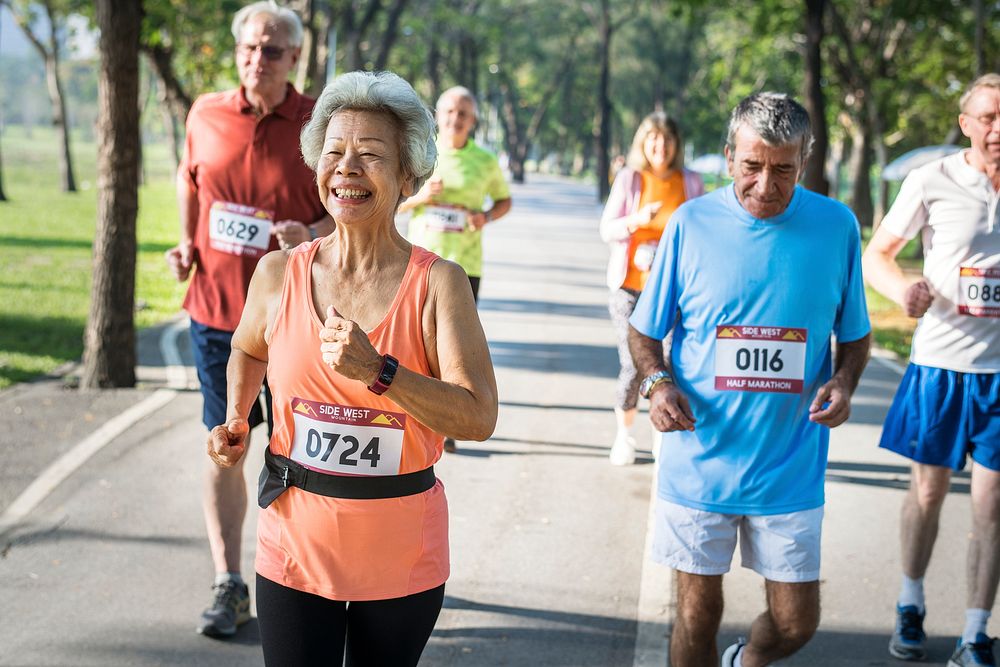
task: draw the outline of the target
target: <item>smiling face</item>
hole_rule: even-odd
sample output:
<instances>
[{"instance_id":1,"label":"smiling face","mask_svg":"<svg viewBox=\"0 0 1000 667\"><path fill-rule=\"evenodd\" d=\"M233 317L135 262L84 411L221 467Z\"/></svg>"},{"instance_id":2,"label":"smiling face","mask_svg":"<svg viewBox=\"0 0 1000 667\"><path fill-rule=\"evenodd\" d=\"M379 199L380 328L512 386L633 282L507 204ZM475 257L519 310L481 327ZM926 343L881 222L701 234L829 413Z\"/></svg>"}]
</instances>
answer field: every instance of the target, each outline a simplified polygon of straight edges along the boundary
<instances>
[{"instance_id":1,"label":"smiling face","mask_svg":"<svg viewBox=\"0 0 1000 667\"><path fill-rule=\"evenodd\" d=\"M784 212L791 200L803 167L801 146L798 142L776 146L768 145L756 132L742 125L734 135L734 150L726 146L725 151L730 174L733 178L736 195L743 208L756 218L764 219L776 216Z\"/></svg>"},{"instance_id":2,"label":"smiling face","mask_svg":"<svg viewBox=\"0 0 1000 667\"><path fill-rule=\"evenodd\" d=\"M980 86L974 90L966 102L963 112L958 118L963 134L969 138L972 151L979 160L986 164L1000 165L1000 89L988 86Z\"/></svg>"},{"instance_id":3,"label":"smiling face","mask_svg":"<svg viewBox=\"0 0 1000 667\"><path fill-rule=\"evenodd\" d=\"M455 146L459 147L464 145L475 123L475 109L473 103L466 96L456 93L443 95L439 100L436 109L436 118L440 136L449 141Z\"/></svg>"},{"instance_id":4,"label":"smiling face","mask_svg":"<svg viewBox=\"0 0 1000 667\"><path fill-rule=\"evenodd\" d=\"M289 45L287 32L283 25L272 17L265 14L257 14L243 25L235 52L239 81L250 94L269 95L284 90L290 73L297 63L300 49Z\"/></svg>"},{"instance_id":5,"label":"smiling face","mask_svg":"<svg viewBox=\"0 0 1000 667\"><path fill-rule=\"evenodd\" d=\"M396 120L388 113L368 111L345 110L333 113L328 124L323 149L317 168L318 193L326 209L339 225L366 223L370 224L372 220L392 222L401 198L413 195L413 178L402 175L399 145L399 131Z\"/></svg>"},{"instance_id":6,"label":"smiling face","mask_svg":"<svg viewBox=\"0 0 1000 667\"><path fill-rule=\"evenodd\" d=\"M660 172L668 170L671 166L676 155L677 143L675 137L652 129L646 136L643 142L643 153L647 161L654 172Z\"/></svg>"}]
</instances>

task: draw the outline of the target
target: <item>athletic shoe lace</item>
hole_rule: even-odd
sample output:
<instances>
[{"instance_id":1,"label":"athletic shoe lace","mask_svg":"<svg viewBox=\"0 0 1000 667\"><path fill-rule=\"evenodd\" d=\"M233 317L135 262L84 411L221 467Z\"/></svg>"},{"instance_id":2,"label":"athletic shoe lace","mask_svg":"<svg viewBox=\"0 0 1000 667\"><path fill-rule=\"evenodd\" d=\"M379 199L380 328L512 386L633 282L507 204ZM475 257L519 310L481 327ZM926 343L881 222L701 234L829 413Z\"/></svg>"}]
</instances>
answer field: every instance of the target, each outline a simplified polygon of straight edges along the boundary
<instances>
[{"instance_id":1,"label":"athletic shoe lace","mask_svg":"<svg viewBox=\"0 0 1000 667\"><path fill-rule=\"evenodd\" d=\"M213 607L216 608L230 609L235 611L238 607L239 603L239 595L238 584L231 582L220 584L215 586L215 597Z\"/></svg>"},{"instance_id":2,"label":"athletic shoe lace","mask_svg":"<svg viewBox=\"0 0 1000 667\"><path fill-rule=\"evenodd\" d=\"M993 645L997 638L987 638L987 641L976 642L970 645L970 650L979 665L995 665L993 650Z\"/></svg>"},{"instance_id":3,"label":"athletic shoe lace","mask_svg":"<svg viewBox=\"0 0 1000 667\"><path fill-rule=\"evenodd\" d=\"M922 617L919 613L909 610L905 610L900 613L900 621L899 634L905 640L911 642L918 642L922 640L924 635L922 628Z\"/></svg>"}]
</instances>

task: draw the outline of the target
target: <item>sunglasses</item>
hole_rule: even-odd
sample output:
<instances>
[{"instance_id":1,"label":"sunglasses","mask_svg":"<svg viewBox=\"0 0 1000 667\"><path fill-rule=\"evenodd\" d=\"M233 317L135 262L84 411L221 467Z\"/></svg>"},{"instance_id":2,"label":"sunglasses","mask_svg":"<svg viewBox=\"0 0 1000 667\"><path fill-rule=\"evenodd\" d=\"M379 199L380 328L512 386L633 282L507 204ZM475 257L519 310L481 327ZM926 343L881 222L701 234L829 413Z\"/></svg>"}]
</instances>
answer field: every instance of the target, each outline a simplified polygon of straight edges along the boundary
<instances>
[{"instance_id":1,"label":"sunglasses","mask_svg":"<svg viewBox=\"0 0 1000 667\"><path fill-rule=\"evenodd\" d=\"M255 51L259 50L264 58L270 61L276 61L281 59L287 48L268 45L256 44L252 45L248 44L239 44L237 49L241 56L251 56Z\"/></svg>"}]
</instances>

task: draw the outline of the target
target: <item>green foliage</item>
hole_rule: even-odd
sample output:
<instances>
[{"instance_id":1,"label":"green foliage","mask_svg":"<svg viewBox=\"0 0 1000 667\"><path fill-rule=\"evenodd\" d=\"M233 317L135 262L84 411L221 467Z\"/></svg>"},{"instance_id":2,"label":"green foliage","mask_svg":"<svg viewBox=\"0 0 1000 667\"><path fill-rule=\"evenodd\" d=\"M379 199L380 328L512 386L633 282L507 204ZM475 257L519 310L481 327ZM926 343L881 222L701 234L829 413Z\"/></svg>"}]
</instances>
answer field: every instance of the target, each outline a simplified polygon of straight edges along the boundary
<instances>
[{"instance_id":1,"label":"green foliage","mask_svg":"<svg viewBox=\"0 0 1000 667\"><path fill-rule=\"evenodd\" d=\"M83 332L89 308L92 247L96 216L96 145L76 138L81 192L61 193L51 175L57 171L57 144L52 130L35 129L32 137L26 137L21 127L8 126L3 136L4 186L10 201L0 204L0 305L0 388L50 371L81 356ZM137 229L139 246L136 298L140 308L136 314L137 326L148 326L177 313L185 288L172 279L166 268L162 254L177 241L177 221L169 159L163 146L146 146L148 184L140 189L140 205Z\"/></svg>"}]
</instances>

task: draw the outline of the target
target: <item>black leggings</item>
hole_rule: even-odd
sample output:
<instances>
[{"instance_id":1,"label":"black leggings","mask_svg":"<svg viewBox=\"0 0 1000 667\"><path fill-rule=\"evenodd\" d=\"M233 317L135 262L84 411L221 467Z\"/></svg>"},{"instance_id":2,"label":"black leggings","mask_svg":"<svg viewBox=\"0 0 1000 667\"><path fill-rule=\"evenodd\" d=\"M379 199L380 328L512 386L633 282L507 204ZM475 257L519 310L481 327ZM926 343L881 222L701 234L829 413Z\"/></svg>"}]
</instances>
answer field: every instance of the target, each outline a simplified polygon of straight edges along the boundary
<instances>
[{"instance_id":1,"label":"black leggings","mask_svg":"<svg viewBox=\"0 0 1000 667\"><path fill-rule=\"evenodd\" d=\"M285 587L258 575L256 579L257 612L265 664L274 667L312 667L316 666L347 667L403 667L416 666L437 620L444 598L444 584L436 588L401 598L361 602L336 601Z\"/></svg>"}]
</instances>

